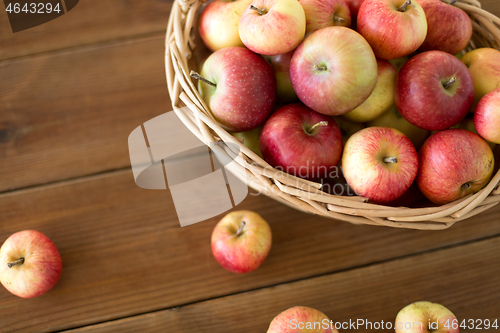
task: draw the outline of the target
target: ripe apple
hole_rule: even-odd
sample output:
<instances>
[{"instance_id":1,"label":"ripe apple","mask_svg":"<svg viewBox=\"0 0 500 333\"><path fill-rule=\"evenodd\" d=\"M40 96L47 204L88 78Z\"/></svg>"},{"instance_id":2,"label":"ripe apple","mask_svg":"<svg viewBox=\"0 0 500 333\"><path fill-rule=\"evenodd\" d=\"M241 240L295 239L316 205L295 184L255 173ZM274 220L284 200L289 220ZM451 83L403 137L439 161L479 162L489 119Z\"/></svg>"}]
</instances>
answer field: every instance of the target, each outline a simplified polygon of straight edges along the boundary
<instances>
[{"instance_id":1,"label":"ripe apple","mask_svg":"<svg viewBox=\"0 0 500 333\"><path fill-rule=\"evenodd\" d=\"M351 27L351 17L349 8L343 0L299 0L299 2L302 6L304 10L306 18L306 36L315 31L330 26L338 26Z\"/></svg>"},{"instance_id":2,"label":"ripe apple","mask_svg":"<svg viewBox=\"0 0 500 333\"><path fill-rule=\"evenodd\" d=\"M406 306L398 313L395 322L395 333L425 333L429 332L444 333L459 333L458 323L454 314L445 307L439 304L430 302L420 301ZM453 324L454 320L457 328L453 328Z\"/></svg>"},{"instance_id":3,"label":"ripe apple","mask_svg":"<svg viewBox=\"0 0 500 333\"><path fill-rule=\"evenodd\" d=\"M4 243L0 249L0 281L4 287L14 295L24 298L31 298L39 296L45 293L54 287L59 280L62 270L62 259L55 245L51 240L39 231L31 230L24 230L11 235Z\"/></svg>"},{"instance_id":4,"label":"ripe apple","mask_svg":"<svg viewBox=\"0 0 500 333\"><path fill-rule=\"evenodd\" d=\"M339 127L340 130L342 135L344 146L347 141L352 135L366 127L363 124L350 121L340 116L335 116L337 117L332 117Z\"/></svg>"},{"instance_id":5,"label":"ripe apple","mask_svg":"<svg viewBox=\"0 0 500 333\"><path fill-rule=\"evenodd\" d=\"M390 107L394 105L394 92L397 73L396 69L388 60L381 60L377 59L378 71L378 79L375 88L372 93L368 98L368 99L355 109L343 115L344 118L356 122L367 122L372 120L389 110Z\"/></svg>"},{"instance_id":6,"label":"ripe apple","mask_svg":"<svg viewBox=\"0 0 500 333\"><path fill-rule=\"evenodd\" d=\"M466 66L471 74L474 86L474 91L475 103L479 102L480 99L487 94L492 91L500 88L500 51L492 48L480 48L469 52L463 56L461 60Z\"/></svg>"},{"instance_id":7,"label":"ripe apple","mask_svg":"<svg viewBox=\"0 0 500 333\"><path fill-rule=\"evenodd\" d=\"M402 116L394 105L389 109L389 110L377 118L367 123L368 127L389 127L394 128L402 132L413 144L417 150L421 147L429 135L429 131L418 127L410 123L404 118Z\"/></svg>"},{"instance_id":8,"label":"ripe apple","mask_svg":"<svg viewBox=\"0 0 500 333\"><path fill-rule=\"evenodd\" d=\"M269 225L258 213L243 210L231 212L218 222L213 231L211 239L212 252L217 261L226 269L235 273L246 273L257 269L263 262L267 256L270 250L272 242L272 233Z\"/></svg>"},{"instance_id":9,"label":"ripe apple","mask_svg":"<svg viewBox=\"0 0 500 333\"><path fill-rule=\"evenodd\" d=\"M290 64L293 53L293 51L287 53L273 56L265 56L265 59L270 63L274 70L277 84L277 102L285 104L298 100L298 98L292 86L290 76Z\"/></svg>"},{"instance_id":10,"label":"ripe apple","mask_svg":"<svg viewBox=\"0 0 500 333\"><path fill-rule=\"evenodd\" d=\"M498 144L500 144L500 88L485 95L479 102L476 108L474 116L474 123L479 135L488 141Z\"/></svg>"},{"instance_id":11,"label":"ripe apple","mask_svg":"<svg viewBox=\"0 0 500 333\"><path fill-rule=\"evenodd\" d=\"M417 178L417 184L424 195L435 204L441 205L461 198L471 193L475 193L484 187L491 178L494 167L494 158L491 148L479 135L463 129L451 129L438 132L429 137L422 147L419 152L420 169Z\"/></svg>"},{"instance_id":12,"label":"ripe apple","mask_svg":"<svg viewBox=\"0 0 500 333\"><path fill-rule=\"evenodd\" d=\"M356 32L348 28L335 26L318 30L306 37L295 51L291 61L290 74L292 85L300 100L306 105L317 112L333 116L344 114L354 109L363 103L374 90L378 78L377 62L372 50L364 38Z\"/></svg>"},{"instance_id":13,"label":"ripe apple","mask_svg":"<svg viewBox=\"0 0 500 333\"><path fill-rule=\"evenodd\" d=\"M249 131L232 133L233 136L243 139L243 144L248 148L258 155L258 156L263 157L260 148L259 139L260 141L260 136L262 129L263 126L261 126Z\"/></svg>"},{"instance_id":14,"label":"ripe apple","mask_svg":"<svg viewBox=\"0 0 500 333\"><path fill-rule=\"evenodd\" d=\"M332 327L330 319L323 313L313 308L301 306L295 306L284 311L275 317L270 324L267 333L329 333L339 332L333 327Z\"/></svg>"},{"instance_id":15,"label":"ripe apple","mask_svg":"<svg viewBox=\"0 0 500 333\"><path fill-rule=\"evenodd\" d=\"M440 51L429 51L417 55L410 59L398 73L395 94L395 103L402 116L416 126L429 130L441 130L449 128L463 119L471 108L474 98L474 91L472 79L467 69L460 60L448 53Z\"/></svg>"},{"instance_id":16,"label":"ripe apple","mask_svg":"<svg viewBox=\"0 0 500 333\"><path fill-rule=\"evenodd\" d=\"M438 0L418 0L423 9L427 20L428 28L427 35L424 42L418 51L440 50L452 54L456 54L463 50L468 44L472 36L473 29L471 21L469 17L464 11L457 7Z\"/></svg>"},{"instance_id":17,"label":"ripe apple","mask_svg":"<svg viewBox=\"0 0 500 333\"><path fill-rule=\"evenodd\" d=\"M355 21L358 15L359 10L362 4L365 0L345 0L345 1L349 8L351 16L352 21Z\"/></svg>"},{"instance_id":18,"label":"ripe apple","mask_svg":"<svg viewBox=\"0 0 500 333\"><path fill-rule=\"evenodd\" d=\"M365 0L360 8L357 19L357 31L366 39L373 49L376 56L382 59L396 59L411 54L421 46L425 39L427 32L427 23L423 9L415 0Z\"/></svg>"},{"instance_id":19,"label":"ripe apple","mask_svg":"<svg viewBox=\"0 0 500 333\"><path fill-rule=\"evenodd\" d=\"M456 125L451 128L465 129L479 135L474 123L474 118L468 116ZM496 145L495 143L490 142L486 141L492 150L494 150ZM471 113L470 113L469 115L475 115Z\"/></svg>"},{"instance_id":20,"label":"ripe apple","mask_svg":"<svg viewBox=\"0 0 500 333\"><path fill-rule=\"evenodd\" d=\"M306 23L305 14L303 9L298 0L253 0L242 15L239 24L239 35L244 45L249 49L257 53L264 55L275 55L287 53L295 49L300 43L305 36Z\"/></svg>"},{"instance_id":21,"label":"ripe apple","mask_svg":"<svg viewBox=\"0 0 500 333\"><path fill-rule=\"evenodd\" d=\"M272 166L290 174L307 179L317 179L327 177L330 172L334 170L340 160L343 146L341 133L335 121L308 108L300 103L285 105L274 112L264 125L260 139L260 147L265 160Z\"/></svg>"},{"instance_id":22,"label":"ripe apple","mask_svg":"<svg viewBox=\"0 0 500 333\"><path fill-rule=\"evenodd\" d=\"M202 39L205 44L212 52L226 47L235 46L244 46L239 36L239 32L238 27L241 16L243 12L252 0L216 0L209 3L204 9L200 16L199 27L199 32Z\"/></svg>"},{"instance_id":23,"label":"ripe apple","mask_svg":"<svg viewBox=\"0 0 500 333\"><path fill-rule=\"evenodd\" d=\"M218 122L229 131L238 132L254 129L263 123L272 111L276 98L276 81L273 70L264 58L242 47L229 47L217 51L211 54L204 63L200 75L192 71L191 76L199 80L198 87L201 96L208 106Z\"/></svg>"},{"instance_id":24,"label":"ripe apple","mask_svg":"<svg viewBox=\"0 0 500 333\"><path fill-rule=\"evenodd\" d=\"M370 127L357 132L347 141L342 158L342 167L345 178L350 187L359 195L365 197L376 203L386 203L397 199L407 191L415 179L418 169L418 158L416 150L410 140L401 132L393 128L377 127Z\"/></svg>"}]
</instances>

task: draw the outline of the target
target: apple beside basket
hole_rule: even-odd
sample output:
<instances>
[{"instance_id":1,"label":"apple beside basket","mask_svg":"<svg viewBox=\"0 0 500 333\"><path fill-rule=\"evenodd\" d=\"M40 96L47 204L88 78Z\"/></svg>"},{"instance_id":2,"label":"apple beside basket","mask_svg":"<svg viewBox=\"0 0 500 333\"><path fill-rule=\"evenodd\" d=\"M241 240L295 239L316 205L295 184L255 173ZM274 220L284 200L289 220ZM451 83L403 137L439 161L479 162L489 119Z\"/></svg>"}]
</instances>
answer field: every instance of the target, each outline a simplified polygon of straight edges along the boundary
<instances>
[{"instance_id":1,"label":"apple beside basket","mask_svg":"<svg viewBox=\"0 0 500 333\"><path fill-rule=\"evenodd\" d=\"M500 203L500 169L493 177L488 185L476 194L468 196L445 205L422 208L391 207L369 203L364 198L333 195L321 191L321 184L301 179L274 169L266 162L220 126L214 119L199 94L189 75L191 69L197 70L209 52L199 37L197 27L197 15L204 2L199 0L174 0L167 28L165 61L167 84L174 112L194 135L207 144L218 143L211 146L219 156L224 155L229 159L233 159L238 163L231 163L230 170L237 177L245 180L251 188L299 210L356 224L363 224L427 230L438 230L448 228L457 222L478 214ZM500 48L500 19L481 8L480 2L476 0L460 0L453 4L468 13L472 21L474 32L466 51L481 47ZM222 143L231 143L239 146L240 152L233 152L229 146ZM497 153L496 163L500 163L500 158Z\"/></svg>"}]
</instances>

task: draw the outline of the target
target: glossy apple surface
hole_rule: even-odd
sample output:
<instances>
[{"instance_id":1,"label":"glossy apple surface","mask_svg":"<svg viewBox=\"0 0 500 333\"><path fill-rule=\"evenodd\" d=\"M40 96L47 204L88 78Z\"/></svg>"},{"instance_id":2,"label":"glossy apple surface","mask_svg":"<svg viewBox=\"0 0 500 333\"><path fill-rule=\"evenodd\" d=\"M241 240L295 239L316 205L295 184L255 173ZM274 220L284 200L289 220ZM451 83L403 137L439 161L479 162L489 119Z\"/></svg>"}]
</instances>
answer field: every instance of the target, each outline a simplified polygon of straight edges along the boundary
<instances>
[{"instance_id":1,"label":"glossy apple surface","mask_svg":"<svg viewBox=\"0 0 500 333\"><path fill-rule=\"evenodd\" d=\"M252 0L216 0L211 2L205 7L200 16L199 27L200 36L205 44L212 52L226 47L235 46L244 46L239 36L239 32L238 28L240 19L243 12Z\"/></svg>"},{"instance_id":2,"label":"glossy apple surface","mask_svg":"<svg viewBox=\"0 0 500 333\"><path fill-rule=\"evenodd\" d=\"M306 105L317 112L327 115L334 116L341 115L353 110L364 102L374 90L378 75L377 62L372 50L364 38L356 32L348 28L335 26L322 29L311 34L303 41L295 51L291 61L290 74L292 85L299 99Z\"/></svg>"},{"instance_id":3,"label":"glossy apple surface","mask_svg":"<svg viewBox=\"0 0 500 333\"><path fill-rule=\"evenodd\" d=\"M349 8L343 0L299 0L299 1L303 8L306 16L306 36L317 30L331 26L338 26L351 27L351 17Z\"/></svg>"},{"instance_id":4,"label":"glossy apple surface","mask_svg":"<svg viewBox=\"0 0 500 333\"><path fill-rule=\"evenodd\" d=\"M325 314L313 308L301 306L295 306L284 311L274 318L270 324L267 333L339 333L336 329L331 327L330 320ZM314 323L320 323L315 326L314 328Z\"/></svg>"},{"instance_id":5,"label":"glossy apple surface","mask_svg":"<svg viewBox=\"0 0 500 333\"><path fill-rule=\"evenodd\" d=\"M255 270L260 266L267 256L271 248L272 240L272 234L269 224L257 213L250 211L235 211L228 214L222 219L218 223L214 229L211 237L212 251L215 258L225 269L235 273L246 273Z\"/></svg>"},{"instance_id":6,"label":"glossy apple surface","mask_svg":"<svg viewBox=\"0 0 500 333\"><path fill-rule=\"evenodd\" d=\"M475 101L476 103L487 94L492 91L500 88L500 51L492 48L480 48L469 52L462 57L461 60L468 68L473 80Z\"/></svg>"},{"instance_id":7,"label":"glossy apple surface","mask_svg":"<svg viewBox=\"0 0 500 333\"><path fill-rule=\"evenodd\" d=\"M295 49L300 43L304 37L306 28L306 22L304 10L297 0L253 0L243 13L240 20L239 27L239 34L242 41L245 46L252 51L262 55L275 55L287 53Z\"/></svg>"},{"instance_id":8,"label":"glossy apple surface","mask_svg":"<svg viewBox=\"0 0 500 333\"><path fill-rule=\"evenodd\" d=\"M62 270L62 259L56 247L52 241L41 232L33 230L25 230L11 235L4 243L0 249L0 281L4 287L14 295L24 298L31 298L39 296L45 293L54 287L59 280Z\"/></svg>"},{"instance_id":9,"label":"glossy apple surface","mask_svg":"<svg viewBox=\"0 0 500 333\"><path fill-rule=\"evenodd\" d=\"M479 135L474 123L474 118L468 116L456 125L451 128L464 129ZM492 150L494 150L496 146L496 144L492 142L487 141L488 144Z\"/></svg>"},{"instance_id":10,"label":"glossy apple surface","mask_svg":"<svg viewBox=\"0 0 500 333\"><path fill-rule=\"evenodd\" d=\"M272 166L280 170L305 179L315 179L327 177L330 172L334 170L340 160L342 152L342 135L335 121L329 117L320 114L299 103L284 106L274 112L264 125L260 139L260 147L265 160Z\"/></svg>"},{"instance_id":11,"label":"glossy apple surface","mask_svg":"<svg viewBox=\"0 0 500 333\"><path fill-rule=\"evenodd\" d=\"M248 131L257 127L265 121L273 109L276 99L276 79L272 68L263 57L252 52L242 47L231 47L222 49L211 54L204 63L200 75L213 84L208 84L200 80L198 82L198 89L201 96L208 106L217 121L228 130L234 132Z\"/></svg>"},{"instance_id":12,"label":"glossy apple surface","mask_svg":"<svg viewBox=\"0 0 500 333\"><path fill-rule=\"evenodd\" d=\"M273 56L265 56L266 60L270 63L274 70L277 84L277 103L281 103L285 104L293 102L299 100L292 86L290 76L290 65L291 59L293 55L293 51L287 53Z\"/></svg>"},{"instance_id":13,"label":"glossy apple surface","mask_svg":"<svg viewBox=\"0 0 500 333\"><path fill-rule=\"evenodd\" d=\"M455 315L445 307L439 304L430 302L420 301L411 304L403 308L397 315L395 322L395 333L426 333L430 332L441 333L458 333L460 323L456 321L457 328L453 329L453 323L456 319Z\"/></svg>"},{"instance_id":14,"label":"glossy apple surface","mask_svg":"<svg viewBox=\"0 0 500 333\"><path fill-rule=\"evenodd\" d=\"M397 199L407 191L415 179L418 169L418 158L416 150L410 140L401 132L393 128L377 127L370 127L357 132L347 141L342 158L342 169L346 180L350 187L359 195L367 198L376 203L386 203Z\"/></svg>"},{"instance_id":15,"label":"glossy apple surface","mask_svg":"<svg viewBox=\"0 0 500 333\"><path fill-rule=\"evenodd\" d=\"M367 123L367 126L372 127L389 127L394 128L402 132L406 136L408 137L415 147L418 150L429 136L430 131L420 128L412 124L405 119L399 112L395 106L392 106L389 110L377 118Z\"/></svg>"},{"instance_id":16,"label":"glossy apple surface","mask_svg":"<svg viewBox=\"0 0 500 333\"><path fill-rule=\"evenodd\" d=\"M438 0L420 0L419 3L423 9L427 20L428 28L426 37L419 51L440 50L452 54L456 54L463 50L468 44L472 36L473 29L471 21L469 17L464 11L457 7Z\"/></svg>"},{"instance_id":17,"label":"glossy apple surface","mask_svg":"<svg viewBox=\"0 0 500 333\"><path fill-rule=\"evenodd\" d=\"M433 203L441 205L461 198L471 193L476 193L486 185L492 176L494 165L494 159L492 151L488 144L478 135L469 131L460 129L451 129L438 132L429 137L422 147L419 152L420 169L417 178L417 184L424 195Z\"/></svg>"},{"instance_id":18,"label":"glossy apple surface","mask_svg":"<svg viewBox=\"0 0 500 333\"><path fill-rule=\"evenodd\" d=\"M360 8L357 19L357 30L368 42L372 47L377 58L389 60L398 58L409 55L418 49L424 41L427 34L427 21L423 10L417 1L393 0L365 0Z\"/></svg>"},{"instance_id":19,"label":"glossy apple surface","mask_svg":"<svg viewBox=\"0 0 500 333\"><path fill-rule=\"evenodd\" d=\"M484 96L479 102L476 108L474 116L474 124L478 134L486 140L500 145L500 89L497 89Z\"/></svg>"},{"instance_id":20,"label":"glossy apple surface","mask_svg":"<svg viewBox=\"0 0 500 333\"><path fill-rule=\"evenodd\" d=\"M397 72L396 69L389 61L377 59L378 71L378 79L374 90L367 100L355 109L343 115L344 118L356 122L368 122L378 117L385 112L389 110L390 107L394 105L394 92L396 81Z\"/></svg>"},{"instance_id":21,"label":"glossy apple surface","mask_svg":"<svg viewBox=\"0 0 500 333\"><path fill-rule=\"evenodd\" d=\"M471 109L474 99L474 91L472 79L470 73L460 60L448 53L440 51L429 51L417 55L410 59L398 73L395 94L395 104L402 116L414 125L427 130L441 130L449 128L462 120Z\"/></svg>"}]
</instances>

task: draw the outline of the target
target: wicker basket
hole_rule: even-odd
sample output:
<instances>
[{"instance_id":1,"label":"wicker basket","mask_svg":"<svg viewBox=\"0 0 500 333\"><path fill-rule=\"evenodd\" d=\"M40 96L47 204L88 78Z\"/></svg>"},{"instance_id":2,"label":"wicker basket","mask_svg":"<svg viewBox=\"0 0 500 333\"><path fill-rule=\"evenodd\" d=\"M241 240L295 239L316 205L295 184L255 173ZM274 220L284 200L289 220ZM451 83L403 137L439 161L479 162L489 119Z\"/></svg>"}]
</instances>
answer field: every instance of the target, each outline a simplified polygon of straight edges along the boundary
<instances>
[{"instance_id":1,"label":"wicker basket","mask_svg":"<svg viewBox=\"0 0 500 333\"><path fill-rule=\"evenodd\" d=\"M204 2L197 0L174 0L167 28L165 61L167 84L174 111L191 132L208 145L217 149L219 154L224 154L235 159L230 171L240 179L245 178L250 187L279 201L299 210L335 219L347 221L351 223L428 230L446 229L455 223L485 211L494 206L500 202L500 169L494 176L488 185L476 194L468 196L442 206L432 206L421 208L391 207L369 203L365 198L354 196L341 196L331 195L321 191L321 184L301 179L274 169L225 130L216 122L201 98L189 75L191 69L197 70L208 52L199 38L196 27L198 11ZM453 4L468 13L472 21L474 32L466 51L480 47L490 47L498 49L500 45L500 19L482 9L479 0L460 0ZM240 152L231 151L230 146L220 143L232 143L240 147ZM500 160L497 153L497 165Z\"/></svg>"}]
</instances>

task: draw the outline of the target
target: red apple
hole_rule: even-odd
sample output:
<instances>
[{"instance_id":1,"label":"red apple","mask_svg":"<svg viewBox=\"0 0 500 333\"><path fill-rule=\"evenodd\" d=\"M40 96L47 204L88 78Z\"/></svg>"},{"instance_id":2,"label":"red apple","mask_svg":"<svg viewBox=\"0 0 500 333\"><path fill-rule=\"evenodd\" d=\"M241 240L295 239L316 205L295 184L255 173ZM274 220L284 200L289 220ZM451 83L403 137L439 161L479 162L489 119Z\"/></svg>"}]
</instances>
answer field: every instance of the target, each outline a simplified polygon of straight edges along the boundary
<instances>
[{"instance_id":1,"label":"red apple","mask_svg":"<svg viewBox=\"0 0 500 333\"><path fill-rule=\"evenodd\" d=\"M235 46L244 46L239 36L239 32L238 28L240 19L243 12L252 0L216 0L209 3L204 9L200 16L199 27L200 36L205 44L212 52L226 47Z\"/></svg>"},{"instance_id":2,"label":"red apple","mask_svg":"<svg viewBox=\"0 0 500 333\"><path fill-rule=\"evenodd\" d=\"M439 304L435 303L420 301L411 304L403 308L398 314L395 321L395 333L425 333L429 332L442 333L459 333L459 323L453 313L445 307Z\"/></svg>"},{"instance_id":3,"label":"red apple","mask_svg":"<svg viewBox=\"0 0 500 333\"><path fill-rule=\"evenodd\" d=\"M264 58L242 47L228 47L212 53L205 62L201 71L201 76L194 72L190 75L198 79L198 89L201 96L208 106L218 122L229 131L238 132L246 131L256 128L264 122L272 111L276 98L276 81L273 70Z\"/></svg>"},{"instance_id":4,"label":"red apple","mask_svg":"<svg viewBox=\"0 0 500 333\"><path fill-rule=\"evenodd\" d=\"M265 160L271 165L283 171L305 179L316 179L323 178L333 171L340 160L342 152L342 135L339 128L333 119L317 113L300 103L285 105L274 112L265 124L260 137L260 147Z\"/></svg>"},{"instance_id":5,"label":"red apple","mask_svg":"<svg viewBox=\"0 0 500 333\"><path fill-rule=\"evenodd\" d=\"M411 123L421 128L429 130L441 130L449 128L462 120L470 110L474 100L474 89L471 76L463 63L451 54L440 51L429 51L417 55L409 60L398 73L395 94L395 103L402 116Z\"/></svg>"},{"instance_id":6,"label":"red apple","mask_svg":"<svg viewBox=\"0 0 500 333\"><path fill-rule=\"evenodd\" d=\"M408 190L415 179L418 169L418 158L416 150L410 140L398 130L392 128L378 127L370 127L357 132L347 141L342 158L342 169L346 180L350 187L359 195L367 198L376 203L387 203L400 197Z\"/></svg>"},{"instance_id":7,"label":"red apple","mask_svg":"<svg viewBox=\"0 0 500 333\"><path fill-rule=\"evenodd\" d=\"M277 102L285 104L298 100L298 98L292 86L290 76L290 65L291 59L293 55L293 51L287 53L273 56L265 56L265 59L270 63L274 70L277 84Z\"/></svg>"},{"instance_id":8,"label":"red apple","mask_svg":"<svg viewBox=\"0 0 500 333\"><path fill-rule=\"evenodd\" d=\"M426 38L419 51L440 50L454 55L463 50L468 44L472 36L472 24L470 19L464 11L454 6L438 0L418 0L423 9L427 20L428 30Z\"/></svg>"},{"instance_id":9,"label":"red apple","mask_svg":"<svg viewBox=\"0 0 500 333\"><path fill-rule=\"evenodd\" d=\"M351 17L349 8L343 0L299 0L299 1L303 8L306 16L306 36L317 30L331 26L338 26L351 27Z\"/></svg>"},{"instance_id":10,"label":"red apple","mask_svg":"<svg viewBox=\"0 0 500 333\"><path fill-rule=\"evenodd\" d=\"M456 125L451 128L465 129L479 135L474 123L474 118L469 116L474 116L474 113L469 113L468 116L461 121ZM492 150L494 150L496 146L496 144L491 142L486 141Z\"/></svg>"},{"instance_id":11,"label":"red apple","mask_svg":"<svg viewBox=\"0 0 500 333\"><path fill-rule=\"evenodd\" d=\"M304 10L297 0L253 0L250 5L242 14L239 25L239 34L242 41L245 46L254 52L264 55L275 55L287 53L295 49L300 43L305 36L306 22Z\"/></svg>"},{"instance_id":12,"label":"red apple","mask_svg":"<svg viewBox=\"0 0 500 333\"><path fill-rule=\"evenodd\" d=\"M351 16L352 21L355 21L358 15L359 10L362 4L365 0L345 0L345 1L349 8Z\"/></svg>"},{"instance_id":13,"label":"red apple","mask_svg":"<svg viewBox=\"0 0 500 333\"><path fill-rule=\"evenodd\" d=\"M334 333L334 332L338 333L338 330L334 328L329 318L321 312L312 308L301 306L296 306L282 312L273 319L268 329L267 333Z\"/></svg>"},{"instance_id":14,"label":"red apple","mask_svg":"<svg viewBox=\"0 0 500 333\"><path fill-rule=\"evenodd\" d=\"M435 133L426 141L419 152L420 169L417 178L417 184L424 195L433 203L441 205L461 198L471 193L475 193L484 187L491 178L494 167L494 159L492 151L488 144L478 135L469 131L460 129L450 129Z\"/></svg>"},{"instance_id":15,"label":"red apple","mask_svg":"<svg viewBox=\"0 0 500 333\"><path fill-rule=\"evenodd\" d=\"M24 298L31 298L39 296L45 293L54 287L59 280L62 270L62 259L54 243L47 237L39 231L29 230L25 230L11 235L4 243L0 249L0 281L5 288L15 295Z\"/></svg>"},{"instance_id":16,"label":"red apple","mask_svg":"<svg viewBox=\"0 0 500 333\"><path fill-rule=\"evenodd\" d=\"M479 102L476 108L474 116L474 124L480 136L486 140L500 145L500 89L497 89L484 96Z\"/></svg>"},{"instance_id":17,"label":"red apple","mask_svg":"<svg viewBox=\"0 0 500 333\"><path fill-rule=\"evenodd\" d=\"M292 85L300 100L306 105L317 112L333 116L344 114L354 109L363 103L373 91L377 82L378 72L377 62L372 50L364 38L356 32L348 28L335 26L319 30L306 37L295 51L291 61L290 74Z\"/></svg>"},{"instance_id":18,"label":"red apple","mask_svg":"<svg viewBox=\"0 0 500 333\"><path fill-rule=\"evenodd\" d=\"M411 54L421 46L425 39L427 32L427 21L422 7L414 0L365 0L360 8L357 19L357 30L368 42L372 47L376 56L379 58L388 60L395 59Z\"/></svg>"},{"instance_id":19,"label":"red apple","mask_svg":"<svg viewBox=\"0 0 500 333\"><path fill-rule=\"evenodd\" d=\"M246 273L255 270L260 266L267 256L270 250L272 242L272 233L269 225L261 216L254 212L250 211L235 211L228 214L222 219L218 223L214 229L211 237L212 251L215 258L225 269L235 273Z\"/></svg>"}]
</instances>

